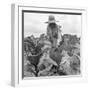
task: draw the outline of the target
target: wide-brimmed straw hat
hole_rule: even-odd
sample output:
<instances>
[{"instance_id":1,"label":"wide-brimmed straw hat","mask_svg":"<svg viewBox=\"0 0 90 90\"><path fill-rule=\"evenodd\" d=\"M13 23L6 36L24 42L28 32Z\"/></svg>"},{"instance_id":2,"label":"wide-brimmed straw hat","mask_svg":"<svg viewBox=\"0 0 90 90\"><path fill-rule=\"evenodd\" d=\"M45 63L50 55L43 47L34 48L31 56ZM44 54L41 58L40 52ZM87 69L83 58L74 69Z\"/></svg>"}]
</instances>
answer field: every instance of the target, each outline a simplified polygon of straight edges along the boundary
<instances>
[{"instance_id":1,"label":"wide-brimmed straw hat","mask_svg":"<svg viewBox=\"0 0 90 90\"><path fill-rule=\"evenodd\" d=\"M59 21L56 21L54 16L52 15L50 15L47 22L44 23L55 23Z\"/></svg>"}]
</instances>

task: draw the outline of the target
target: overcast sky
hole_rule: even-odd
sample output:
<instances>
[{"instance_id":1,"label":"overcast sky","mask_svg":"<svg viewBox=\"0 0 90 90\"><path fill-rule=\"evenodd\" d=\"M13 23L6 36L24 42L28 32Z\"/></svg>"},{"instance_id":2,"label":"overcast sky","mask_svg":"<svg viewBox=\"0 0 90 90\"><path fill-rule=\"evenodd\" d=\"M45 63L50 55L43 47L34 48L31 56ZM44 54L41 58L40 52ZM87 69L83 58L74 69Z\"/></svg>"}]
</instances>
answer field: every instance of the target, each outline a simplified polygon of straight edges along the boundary
<instances>
[{"instance_id":1,"label":"overcast sky","mask_svg":"<svg viewBox=\"0 0 90 90\"><path fill-rule=\"evenodd\" d=\"M31 36L29 35L33 35L37 37L38 37L41 35L39 34L46 33L47 29L46 31L47 25L45 22L48 21L48 16L50 15L54 15L56 20L60 22L57 22L57 24L63 26L61 27L62 33L68 33L77 34L79 37L81 34L81 16L79 15L73 15L59 14L49 14L35 13L26 13L25 11L24 16L24 37Z\"/></svg>"}]
</instances>

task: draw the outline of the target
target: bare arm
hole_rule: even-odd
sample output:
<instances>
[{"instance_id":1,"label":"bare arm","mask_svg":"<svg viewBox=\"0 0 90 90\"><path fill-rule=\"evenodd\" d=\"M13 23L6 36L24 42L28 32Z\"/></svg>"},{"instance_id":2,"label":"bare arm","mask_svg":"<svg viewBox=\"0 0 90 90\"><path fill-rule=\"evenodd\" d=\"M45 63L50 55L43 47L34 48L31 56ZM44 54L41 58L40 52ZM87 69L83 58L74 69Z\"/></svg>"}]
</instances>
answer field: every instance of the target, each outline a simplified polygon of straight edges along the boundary
<instances>
[{"instance_id":1,"label":"bare arm","mask_svg":"<svg viewBox=\"0 0 90 90\"><path fill-rule=\"evenodd\" d=\"M48 38L50 38L52 34L51 35L51 31L49 27L47 27L47 34Z\"/></svg>"}]
</instances>

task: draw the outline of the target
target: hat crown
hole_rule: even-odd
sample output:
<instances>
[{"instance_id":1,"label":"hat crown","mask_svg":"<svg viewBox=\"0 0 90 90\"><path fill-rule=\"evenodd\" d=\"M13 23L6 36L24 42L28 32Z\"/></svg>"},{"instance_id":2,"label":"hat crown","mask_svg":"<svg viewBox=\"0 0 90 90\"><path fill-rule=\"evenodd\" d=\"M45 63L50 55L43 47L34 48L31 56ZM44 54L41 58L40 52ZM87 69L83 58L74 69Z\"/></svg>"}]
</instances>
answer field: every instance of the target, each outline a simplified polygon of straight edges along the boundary
<instances>
[{"instance_id":1,"label":"hat crown","mask_svg":"<svg viewBox=\"0 0 90 90\"><path fill-rule=\"evenodd\" d=\"M48 20L51 21L55 20L55 17L52 15L50 15Z\"/></svg>"},{"instance_id":2,"label":"hat crown","mask_svg":"<svg viewBox=\"0 0 90 90\"><path fill-rule=\"evenodd\" d=\"M50 15L47 22L44 23L49 23L50 24L51 23L55 23L59 21L56 21L54 16L52 15Z\"/></svg>"}]
</instances>

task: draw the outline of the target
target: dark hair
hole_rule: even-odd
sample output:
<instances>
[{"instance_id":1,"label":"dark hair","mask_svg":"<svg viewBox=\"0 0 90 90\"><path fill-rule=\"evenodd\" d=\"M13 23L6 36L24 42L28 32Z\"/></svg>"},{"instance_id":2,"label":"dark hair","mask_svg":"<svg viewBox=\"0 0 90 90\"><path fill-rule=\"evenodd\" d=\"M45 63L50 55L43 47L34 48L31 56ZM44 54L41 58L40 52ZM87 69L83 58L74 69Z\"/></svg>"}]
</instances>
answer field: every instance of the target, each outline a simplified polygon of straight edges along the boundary
<instances>
[{"instance_id":1,"label":"dark hair","mask_svg":"<svg viewBox=\"0 0 90 90\"><path fill-rule=\"evenodd\" d=\"M56 23L50 23L49 26L51 29L55 28L56 27Z\"/></svg>"}]
</instances>

